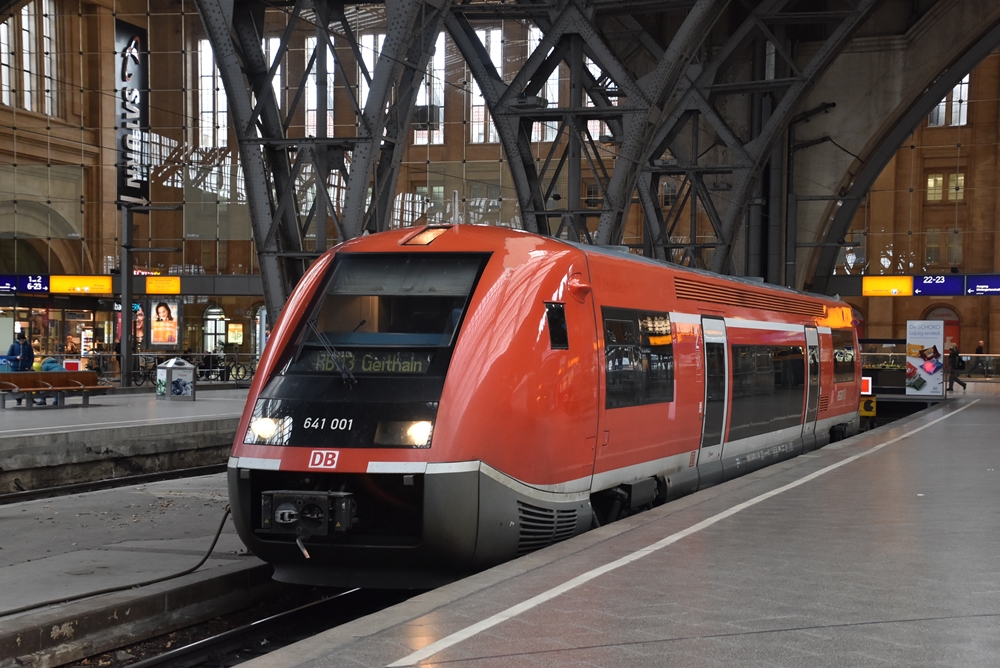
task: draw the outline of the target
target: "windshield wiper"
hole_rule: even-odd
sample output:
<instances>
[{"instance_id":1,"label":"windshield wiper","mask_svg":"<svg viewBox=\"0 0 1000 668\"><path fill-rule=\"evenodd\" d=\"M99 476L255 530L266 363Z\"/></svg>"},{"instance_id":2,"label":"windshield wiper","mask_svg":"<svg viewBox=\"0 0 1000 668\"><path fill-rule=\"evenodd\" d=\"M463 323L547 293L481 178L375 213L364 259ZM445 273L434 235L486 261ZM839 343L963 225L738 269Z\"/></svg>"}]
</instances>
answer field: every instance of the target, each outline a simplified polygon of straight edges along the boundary
<instances>
[{"instance_id":1,"label":"windshield wiper","mask_svg":"<svg viewBox=\"0 0 1000 668\"><path fill-rule=\"evenodd\" d=\"M315 322L315 318L306 319L306 323L315 335L326 352L333 361L336 368L341 374L342 378L345 383L353 386L357 382L352 372L343 364L340 354L329 342L325 334L320 332ZM300 356L302 348L307 342L304 338L296 357Z\"/></svg>"}]
</instances>

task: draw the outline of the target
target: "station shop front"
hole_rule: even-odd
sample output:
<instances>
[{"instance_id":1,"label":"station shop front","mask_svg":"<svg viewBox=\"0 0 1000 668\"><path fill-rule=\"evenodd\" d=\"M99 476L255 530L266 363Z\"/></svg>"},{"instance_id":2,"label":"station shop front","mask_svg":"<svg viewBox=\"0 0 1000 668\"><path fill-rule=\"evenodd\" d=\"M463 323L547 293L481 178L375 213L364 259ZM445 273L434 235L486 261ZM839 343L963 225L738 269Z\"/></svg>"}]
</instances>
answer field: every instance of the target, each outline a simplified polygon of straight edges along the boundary
<instances>
[{"instance_id":1,"label":"station shop front","mask_svg":"<svg viewBox=\"0 0 1000 668\"><path fill-rule=\"evenodd\" d=\"M134 352L195 357L209 353L227 353L256 358L262 351L268 327L262 298L253 296L143 295L133 300ZM94 354L119 352L122 302L112 297L43 297L18 295L3 298L0 302L0 345L4 352L21 331L34 346L36 356L85 357Z\"/></svg>"}]
</instances>

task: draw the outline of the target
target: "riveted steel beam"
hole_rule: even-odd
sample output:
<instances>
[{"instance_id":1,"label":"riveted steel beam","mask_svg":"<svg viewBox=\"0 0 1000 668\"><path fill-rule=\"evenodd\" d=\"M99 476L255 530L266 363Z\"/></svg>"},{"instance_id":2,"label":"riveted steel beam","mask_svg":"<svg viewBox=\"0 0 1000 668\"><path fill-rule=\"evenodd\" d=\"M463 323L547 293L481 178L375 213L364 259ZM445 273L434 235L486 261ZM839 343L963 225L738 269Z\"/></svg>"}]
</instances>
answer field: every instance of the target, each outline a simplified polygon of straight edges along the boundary
<instances>
[{"instance_id":1,"label":"riveted steel beam","mask_svg":"<svg viewBox=\"0 0 1000 668\"><path fill-rule=\"evenodd\" d=\"M358 135L365 140L357 144L352 158L351 177L347 186L344 208L345 231L349 238L358 236L365 231L387 230L391 215L391 203L407 138L407 129L412 119L415 100L438 34L450 12L452 0L425 2L421 0L386 0L386 32L380 55L374 69Z\"/></svg>"},{"instance_id":2,"label":"riveted steel beam","mask_svg":"<svg viewBox=\"0 0 1000 668\"><path fill-rule=\"evenodd\" d=\"M279 253L298 252L303 249L293 214L275 219L274 190L282 192L289 187L289 163L282 149L255 144L253 93L272 98L255 114L264 130L281 137L281 125L276 112L276 103L270 91L261 89L266 77L261 76L266 70L257 31L264 7L257 2L252 8L241 5L237 12L233 0L196 0L196 4L215 55L215 60L227 94L229 112L233 117L254 238L258 240L257 252L269 321L275 323L282 307L302 273L304 266L301 259L279 257ZM274 223L275 234L269 234Z\"/></svg>"},{"instance_id":3,"label":"riveted steel beam","mask_svg":"<svg viewBox=\"0 0 1000 668\"><path fill-rule=\"evenodd\" d=\"M225 87L237 140L269 315L273 321L306 267L308 259L328 248L328 228L340 240L387 227L397 177L418 88L452 0L391 0L384 5L385 35L381 56L369 73L349 17L358 11L333 0L299 0L281 5L282 28L265 31L265 19L278 5L256 0L196 0ZM343 86L358 119L358 130L351 136L335 136L331 108L333 76L352 83L355 67L368 86L368 100L358 100L354 85ZM279 100L275 94L276 79L295 33L315 35L305 68L289 100ZM301 118L305 86L315 87L310 136L288 136L297 113ZM333 37L348 46L353 59L345 64L333 44ZM266 50L265 40L278 39L277 49ZM335 182L340 190L337 196L330 192Z\"/></svg>"},{"instance_id":4,"label":"riveted steel beam","mask_svg":"<svg viewBox=\"0 0 1000 668\"><path fill-rule=\"evenodd\" d=\"M640 187L650 187L656 184L656 175L685 174L685 184L690 183L690 196L676 198L672 207L701 208L706 217L705 234L716 234L717 240L710 267L717 272L731 272L734 249L763 167L771 156L772 148L781 140L795 110L832 59L871 12L879 0L861 0L849 10L814 13L792 12L790 0L765 0L757 4L739 25L732 27L725 42L708 57L691 65L675 90L674 98L666 105L649 143L653 148L643 160L643 168L654 174ZM783 37L791 27L824 23L829 26L827 37L804 66L797 64ZM770 96L767 119L734 116L732 109L757 104L762 96ZM760 43L771 44L772 71L762 78L760 64L746 66L760 59ZM615 243L620 236L620 226L612 224L598 236L598 242ZM705 176L711 174L722 178L715 193L705 186ZM693 251L684 256L698 258L693 228L687 237ZM691 137L699 135L702 154L693 151ZM655 218L664 226L677 217L666 214ZM662 227L655 245L670 237L670 231ZM666 165L661 159L664 155L678 158L678 162ZM652 194L639 200L654 201Z\"/></svg>"}]
</instances>

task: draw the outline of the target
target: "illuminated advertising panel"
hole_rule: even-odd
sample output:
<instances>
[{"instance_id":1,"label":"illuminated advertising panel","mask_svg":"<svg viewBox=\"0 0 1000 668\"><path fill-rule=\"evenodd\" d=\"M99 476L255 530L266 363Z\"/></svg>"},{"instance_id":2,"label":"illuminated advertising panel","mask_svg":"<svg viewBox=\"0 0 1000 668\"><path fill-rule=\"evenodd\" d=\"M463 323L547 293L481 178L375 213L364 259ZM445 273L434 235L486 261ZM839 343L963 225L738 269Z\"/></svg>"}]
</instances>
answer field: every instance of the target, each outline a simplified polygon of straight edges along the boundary
<instances>
[{"instance_id":1,"label":"illuminated advertising panel","mask_svg":"<svg viewBox=\"0 0 1000 668\"><path fill-rule=\"evenodd\" d=\"M946 274L944 275L930 275L914 276L913 281L913 296L960 296L964 294L965 284L965 277L957 274Z\"/></svg>"},{"instance_id":2,"label":"illuminated advertising panel","mask_svg":"<svg viewBox=\"0 0 1000 668\"><path fill-rule=\"evenodd\" d=\"M146 276L146 293L152 295L171 295L180 294L181 288L180 276Z\"/></svg>"},{"instance_id":3,"label":"illuminated advertising panel","mask_svg":"<svg viewBox=\"0 0 1000 668\"><path fill-rule=\"evenodd\" d=\"M944 392L944 332L944 321L907 321L906 356L906 395L943 396Z\"/></svg>"},{"instance_id":4,"label":"illuminated advertising panel","mask_svg":"<svg viewBox=\"0 0 1000 668\"><path fill-rule=\"evenodd\" d=\"M150 344L160 346L173 346L177 344L178 338L178 328L179 302L174 300L165 300L157 302L152 306L151 313L152 318L150 324Z\"/></svg>"},{"instance_id":5,"label":"illuminated advertising panel","mask_svg":"<svg viewBox=\"0 0 1000 668\"><path fill-rule=\"evenodd\" d=\"M56 275L52 275L50 279L50 292L61 294L109 294L113 293L112 284L112 276Z\"/></svg>"},{"instance_id":6,"label":"illuminated advertising panel","mask_svg":"<svg viewBox=\"0 0 1000 668\"><path fill-rule=\"evenodd\" d=\"M912 296L913 292L913 276L863 276L862 291L863 296Z\"/></svg>"}]
</instances>

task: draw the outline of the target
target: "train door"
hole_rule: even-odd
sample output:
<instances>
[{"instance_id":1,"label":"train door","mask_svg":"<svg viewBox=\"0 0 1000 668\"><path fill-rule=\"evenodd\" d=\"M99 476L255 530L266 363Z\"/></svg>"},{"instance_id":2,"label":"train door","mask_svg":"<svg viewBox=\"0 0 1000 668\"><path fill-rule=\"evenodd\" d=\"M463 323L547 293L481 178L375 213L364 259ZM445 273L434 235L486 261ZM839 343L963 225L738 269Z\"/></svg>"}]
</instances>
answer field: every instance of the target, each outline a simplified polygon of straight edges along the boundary
<instances>
[{"instance_id":1,"label":"train door","mask_svg":"<svg viewBox=\"0 0 1000 668\"><path fill-rule=\"evenodd\" d=\"M816 449L816 422L817 418L820 388L820 365L819 342L816 328L806 326L805 330L806 342L806 357L808 368L808 374L806 386L806 414L802 432L803 451L810 451Z\"/></svg>"},{"instance_id":2,"label":"train door","mask_svg":"<svg viewBox=\"0 0 1000 668\"><path fill-rule=\"evenodd\" d=\"M698 463L700 481L699 486L703 488L721 482L723 474L722 463L722 453L728 409L729 381L726 326L724 319L703 317L702 324L705 358L705 398L702 435Z\"/></svg>"}]
</instances>

